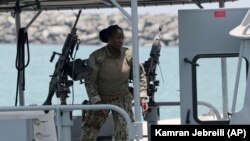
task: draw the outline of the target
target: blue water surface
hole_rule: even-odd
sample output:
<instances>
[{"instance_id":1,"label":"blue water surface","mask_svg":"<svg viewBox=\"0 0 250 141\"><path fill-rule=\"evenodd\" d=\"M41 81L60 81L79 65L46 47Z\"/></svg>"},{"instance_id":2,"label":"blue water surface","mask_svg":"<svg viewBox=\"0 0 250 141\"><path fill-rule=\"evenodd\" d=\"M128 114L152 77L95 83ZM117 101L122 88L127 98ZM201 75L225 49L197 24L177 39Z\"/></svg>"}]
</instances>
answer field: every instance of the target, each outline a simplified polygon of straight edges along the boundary
<instances>
[{"instance_id":1,"label":"blue water surface","mask_svg":"<svg viewBox=\"0 0 250 141\"><path fill-rule=\"evenodd\" d=\"M25 88L24 93L25 101L25 105L42 105L48 95L49 83L51 79L50 75L54 73L55 64L59 56L56 56L53 62L49 61L51 57L53 51L61 53L62 45L54 45L34 44L30 44L29 53L30 51L30 60L28 65L25 70ZM179 74L178 47L162 47L161 51L160 62L159 66L157 66L157 78L160 82L160 84L157 88L157 92L155 94L155 102L179 101ZM1 68L0 71L0 106L14 106L16 97L17 78L16 59L17 53L15 44L0 44L0 48L1 50L0 54L1 58L0 63ZM68 98L67 101L68 104L81 104L84 99L87 99L87 95L85 89L84 84L81 85L79 81L75 81ZM78 50L76 54L76 58L81 58L83 59L88 58L89 54L102 46L81 45ZM179 117L179 106L175 106L171 107L164 107L160 108L161 110L160 117L164 118L167 117L172 118ZM139 47L139 52L140 62L144 62L148 59L151 48L150 46L146 47ZM53 96L53 104L60 104L60 100ZM25 62L27 62L28 54L26 50L25 57Z\"/></svg>"}]
</instances>

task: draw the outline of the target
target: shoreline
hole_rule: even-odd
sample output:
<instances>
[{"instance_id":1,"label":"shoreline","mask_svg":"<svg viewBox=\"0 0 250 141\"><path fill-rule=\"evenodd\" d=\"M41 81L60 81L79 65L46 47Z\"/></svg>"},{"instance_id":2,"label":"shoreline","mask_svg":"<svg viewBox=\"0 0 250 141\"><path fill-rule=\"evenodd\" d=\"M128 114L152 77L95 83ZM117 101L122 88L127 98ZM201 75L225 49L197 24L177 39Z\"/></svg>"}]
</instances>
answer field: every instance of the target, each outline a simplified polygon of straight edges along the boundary
<instances>
[{"instance_id":1,"label":"shoreline","mask_svg":"<svg viewBox=\"0 0 250 141\"><path fill-rule=\"evenodd\" d=\"M67 13L60 11L46 11L41 13L39 17L35 21L29 28L28 31L29 43L46 44L63 44L66 38L67 34L69 34L73 25L75 21L75 16L73 12ZM159 26L163 25L162 35L161 33L162 46L178 46L178 17L174 15L162 14L152 14L146 13L138 16L138 41L140 46L144 46L151 45L153 41L158 35ZM117 24L124 29L125 39L125 45L129 45L132 41L131 36L132 38L131 28L130 24L126 17L120 13L108 14L100 13L102 14L93 14L89 13L87 14L82 14L80 17L76 27L77 29L77 33L82 44L91 45L102 45L98 35L100 30L113 24ZM10 13L5 13L0 15L0 19L3 23L0 23L0 43L15 43L16 41L15 21L13 17L10 16ZM35 13L29 12L21 14L21 25L25 27L30 21L34 17Z\"/></svg>"}]
</instances>

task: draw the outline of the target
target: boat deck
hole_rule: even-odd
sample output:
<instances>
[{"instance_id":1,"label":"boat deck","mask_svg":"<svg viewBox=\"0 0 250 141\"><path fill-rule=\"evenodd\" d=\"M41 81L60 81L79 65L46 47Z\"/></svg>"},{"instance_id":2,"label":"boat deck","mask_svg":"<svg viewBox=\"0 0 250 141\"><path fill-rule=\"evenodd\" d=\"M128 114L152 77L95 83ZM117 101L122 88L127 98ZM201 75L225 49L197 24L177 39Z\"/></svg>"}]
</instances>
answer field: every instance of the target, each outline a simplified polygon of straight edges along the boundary
<instances>
[{"instance_id":1,"label":"boat deck","mask_svg":"<svg viewBox=\"0 0 250 141\"><path fill-rule=\"evenodd\" d=\"M110 116L102 128L100 132L100 137L99 135L98 141L110 141L112 140L113 132L113 127L114 125L112 120L112 116ZM81 123L81 116L75 116L74 119L74 124L73 124L71 132L72 136L72 141L77 141L80 135L81 124L78 123ZM157 124L162 125L180 125L180 119L168 119L164 120L159 120ZM143 125L143 136L144 138L140 141L148 141L148 130L147 123L148 122L144 121L142 127Z\"/></svg>"}]
</instances>

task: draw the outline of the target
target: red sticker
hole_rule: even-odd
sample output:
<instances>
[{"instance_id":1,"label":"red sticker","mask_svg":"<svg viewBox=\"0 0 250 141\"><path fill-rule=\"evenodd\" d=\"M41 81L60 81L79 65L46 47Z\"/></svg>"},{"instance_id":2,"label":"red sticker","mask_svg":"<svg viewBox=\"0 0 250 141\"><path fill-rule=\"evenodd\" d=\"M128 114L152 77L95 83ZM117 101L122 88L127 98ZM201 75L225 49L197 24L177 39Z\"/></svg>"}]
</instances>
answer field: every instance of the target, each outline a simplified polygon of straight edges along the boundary
<instances>
[{"instance_id":1,"label":"red sticker","mask_svg":"<svg viewBox=\"0 0 250 141\"><path fill-rule=\"evenodd\" d=\"M217 18L226 17L226 11L222 10L218 10L214 12L214 17Z\"/></svg>"}]
</instances>

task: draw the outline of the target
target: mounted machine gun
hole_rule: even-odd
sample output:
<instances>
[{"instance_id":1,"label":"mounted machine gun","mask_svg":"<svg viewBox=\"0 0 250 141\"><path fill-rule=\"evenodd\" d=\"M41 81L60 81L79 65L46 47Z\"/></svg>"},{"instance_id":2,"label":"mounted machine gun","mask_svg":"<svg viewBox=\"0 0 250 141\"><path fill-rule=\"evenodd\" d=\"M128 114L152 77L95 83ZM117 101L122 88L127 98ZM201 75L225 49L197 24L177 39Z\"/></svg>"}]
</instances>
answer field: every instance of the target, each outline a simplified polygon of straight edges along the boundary
<instances>
[{"instance_id":1,"label":"mounted machine gun","mask_svg":"<svg viewBox=\"0 0 250 141\"><path fill-rule=\"evenodd\" d=\"M148 60L144 62L144 68L146 73L147 83L147 94L149 98L149 103L148 101L149 109L143 113L144 120L147 121L149 131L152 129L150 129L152 124L157 124L157 123L160 118L159 113L159 106L157 103L156 104L154 99L155 93L156 91L157 93L157 86L159 86L159 80L156 79L156 72L157 64L159 64L159 60L161 47L160 40L160 36L163 26L160 26L159 29L159 37L155 39L152 45L152 46L149 59ZM150 132L148 132L149 137L150 136Z\"/></svg>"},{"instance_id":2,"label":"mounted machine gun","mask_svg":"<svg viewBox=\"0 0 250 141\"><path fill-rule=\"evenodd\" d=\"M52 99L55 92L58 99L59 97L62 105L66 105L66 98L68 97L68 93L70 93L70 91L69 87L74 84L72 80L68 80L67 73L68 73L65 68L69 63L71 59L74 60L72 56L73 53L75 48L75 46L77 50L79 46L79 39L77 33L76 35L77 28L76 30L76 25L80 16L81 12L81 10L79 10L79 12L76 16L76 20L72 29L71 28L71 32L68 34L63 47L62 52L62 53L53 52L53 54L51 57L50 62L52 62L55 56L55 55L59 55L58 61L56 63L54 72L52 76L51 75L51 80L49 84L49 90L47 98L43 104L44 105L51 105L52 103Z\"/></svg>"},{"instance_id":3,"label":"mounted machine gun","mask_svg":"<svg viewBox=\"0 0 250 141\"><path fill-rule=\"evenodd\" d=\"M156 79L156 72L157 64L159 64L159 60L161 47L160 40L160 36L163 26L160 26L159 29L159 37L155 39L152 45L152 46L149 59L148 60L144 62L144 66L146 74L147 82L147 93L149 97L149 103L150 105L154 105L155 104L154 97L156 91L157 93L157 88L155 87L159 86L159 80Z\"/></svg>"}]
</instances>

